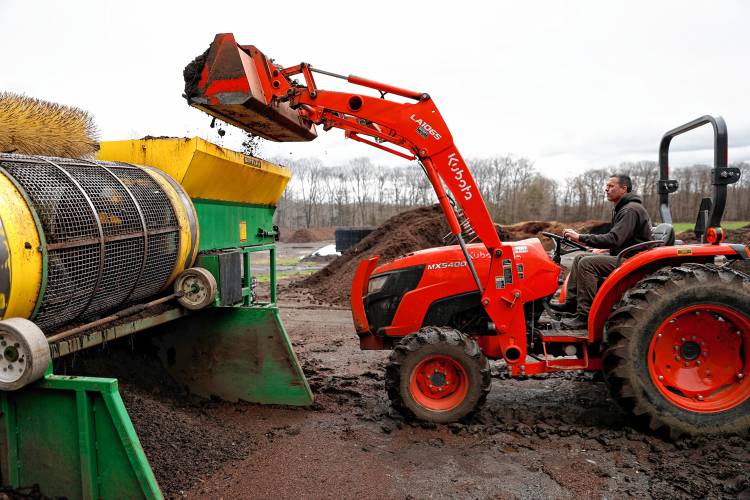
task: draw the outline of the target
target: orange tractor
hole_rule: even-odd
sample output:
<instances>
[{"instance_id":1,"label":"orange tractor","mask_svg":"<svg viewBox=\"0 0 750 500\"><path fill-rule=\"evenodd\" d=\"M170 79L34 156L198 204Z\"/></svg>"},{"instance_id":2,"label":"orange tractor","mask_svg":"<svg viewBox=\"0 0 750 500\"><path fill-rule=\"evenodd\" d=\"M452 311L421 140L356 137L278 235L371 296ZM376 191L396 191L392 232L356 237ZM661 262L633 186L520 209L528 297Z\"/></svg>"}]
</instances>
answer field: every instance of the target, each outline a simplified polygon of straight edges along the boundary
<instances>
[{"instance_id":1,"label":"orange tractor","mask_svg":"<svg viewBox=\"0 0 750 500\"><path fill-rule=\"evenodd\" d=\"M456 244L415 252L379 266L377 257L361 262L352 285L352 313L362 349L393 349L386 375L386 389L395 407L417 418L444 423L467 417L483 403L491 386L488 359L504 360L512 375L531 375L568 370L602 371L614 398L646 428L671 434L747 433L750 428L750 279L731 264L750 259L750 250L746 245L725 243L721 225L728 185L739 180L740 170L727 165L727 132L723 119L706 116L667 132L660 143L660 225L655 228L653 240L622 251L618 267L600 285L584 331L558 330L548 303L561 284L561 255L580 245L550 233L556 247L550 256L536 238L514 242L501 242L478 188L431 96L351 75L341 76L304 63L284 69L253 46L238 45L231 34L218 34L208 50L185 68L187 102L215 117L264 138L277 141L309 141L316 137L315 125L344 130L345 136L420 164L434 189ZM668 199L678 188L677 181L669 178L668 155L671 138L705 124L713 125L715 162L712 174L714 194L702 202L696 229L704 243L692 245L675 244ZM377 91L380 97L318 89L313 75L322 74Z\"/></svg>"}]
</instances>

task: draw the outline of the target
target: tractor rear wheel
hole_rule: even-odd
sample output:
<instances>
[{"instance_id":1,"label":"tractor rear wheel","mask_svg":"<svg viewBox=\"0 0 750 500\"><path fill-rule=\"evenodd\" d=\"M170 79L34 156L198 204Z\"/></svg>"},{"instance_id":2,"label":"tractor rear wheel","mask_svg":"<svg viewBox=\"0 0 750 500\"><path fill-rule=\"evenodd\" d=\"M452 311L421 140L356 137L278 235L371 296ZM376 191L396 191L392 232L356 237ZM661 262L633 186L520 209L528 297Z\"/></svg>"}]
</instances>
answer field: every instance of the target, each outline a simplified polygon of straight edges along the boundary
<instances>
[{"instance_id":1,"label":"tractor rear wheel","mask_svg":"<svg viewBox=\"0 0 750 500\"><path fill-rule=\"evenodd\" d=\"M713 433L746 435L750 430L750 278L727 268L691 263L678 267L662 269L646 277L625 294L606 323L606 349L603 360L605 378L615 399L636 418L637 423L655 432L663 432L674 438L684 434L696 435Z\"/></svg>"},{"instance_id":2,"label":"tractor rear wheel","mask_svg":"<svg viewBox=\"0 0 750 500\"><path fill-rule=\"evenodd\" d=\"M403 338L391 354L386 371L386 389L394 408L408 416L436 423L447 423L454 422L473 413L483 404L489 391L491 381L489 364L476 342L453 328L430 326Z\"/></svg>"}]
</instances>

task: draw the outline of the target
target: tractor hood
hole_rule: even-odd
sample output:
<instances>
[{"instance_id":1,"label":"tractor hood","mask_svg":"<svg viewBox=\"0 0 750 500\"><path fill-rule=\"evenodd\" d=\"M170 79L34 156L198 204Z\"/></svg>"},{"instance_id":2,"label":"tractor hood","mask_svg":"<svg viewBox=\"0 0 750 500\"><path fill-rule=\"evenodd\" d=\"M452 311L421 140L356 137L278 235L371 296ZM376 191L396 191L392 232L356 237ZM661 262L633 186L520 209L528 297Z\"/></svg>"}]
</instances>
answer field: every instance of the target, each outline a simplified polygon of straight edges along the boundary
<instances>
[{"instance_id":1,"label":"tractor hood","mask_svg":"<svg viewBox=\"0 0 750 500\"><path fill-rule=\"evenodd\" d=\"M352 311L356 328L361 339L374 335L397 336L418 330L430 305L449 298L477 292L477 286L459 245L422 250L410 253L385 264L377 266L377 256L362 262L356 272L352 290ZM466 246L483 286L512 287L521 291L524 302L552 294L556 290L559 267L550 259L537 237L516 242L503 243L501 249L504 257L502 262L503 274L499 276L489 276L490 264L490 255L483 244L473 244ZM366 345L369 340L365 340L362 345Z\"/></svg>"}]
</instances>

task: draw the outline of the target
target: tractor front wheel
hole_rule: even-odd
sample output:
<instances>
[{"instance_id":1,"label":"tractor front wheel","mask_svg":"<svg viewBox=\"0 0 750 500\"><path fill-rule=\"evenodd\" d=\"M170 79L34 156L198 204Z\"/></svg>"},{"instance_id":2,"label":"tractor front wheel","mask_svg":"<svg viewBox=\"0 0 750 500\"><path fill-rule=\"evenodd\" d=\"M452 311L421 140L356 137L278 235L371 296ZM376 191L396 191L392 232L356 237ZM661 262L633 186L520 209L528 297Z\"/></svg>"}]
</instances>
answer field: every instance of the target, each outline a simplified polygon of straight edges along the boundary
<instances>
[{"instance_id":1,"label":"tractor front wheel","mask_svg":"<svg viewBox=\"0 0 750 500\"><path fill-rule=\"evenodd\" d=\"M406 337L397 345L391 355L386 371L386 389L394 408L407 415L423 420L438 423L454 422L476 411L485 401L491 382L489 364L476 342L453 328L430 326Z\"/></svg>"},{"instance_id":2,"label":"tractor front wheel","mask_svg":"<svg viewBox=\"0 0 750 500\"><path fill-rule=\"evenodd\" d=\"M607 348L603 361L605 377L613 395L642 425L654 431L665 431L674 438L684 434L695 435L717 433L747 434L750 428L750 279L730 269L711 265L687 264L679 267L663 269L643 279L625 295L610 317L606 326Z\"/></svg>"}]
</instances>

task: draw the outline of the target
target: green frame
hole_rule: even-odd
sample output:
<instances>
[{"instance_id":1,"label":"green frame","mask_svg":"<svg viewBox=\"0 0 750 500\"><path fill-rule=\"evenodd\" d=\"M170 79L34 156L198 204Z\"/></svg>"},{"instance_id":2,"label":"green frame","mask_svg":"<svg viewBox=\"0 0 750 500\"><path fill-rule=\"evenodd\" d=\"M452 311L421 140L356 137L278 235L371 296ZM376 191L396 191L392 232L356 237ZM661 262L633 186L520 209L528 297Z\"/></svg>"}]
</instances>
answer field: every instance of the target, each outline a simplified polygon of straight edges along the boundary
<instances>
[{"instance_id":1,"label":"green frame","mask_svg":"<svg viewBox=\"0 0 750 500\"><path fill-rule=\"evenodd\" d=\"M0 392L1 425L0 440L2 484L18 488L38 484L43 495L74 499L125 498L159 499L163 497L119 393L117 379L53 375L50 367L43 379L19 391Z\"/></svg>"}]
</instances>

